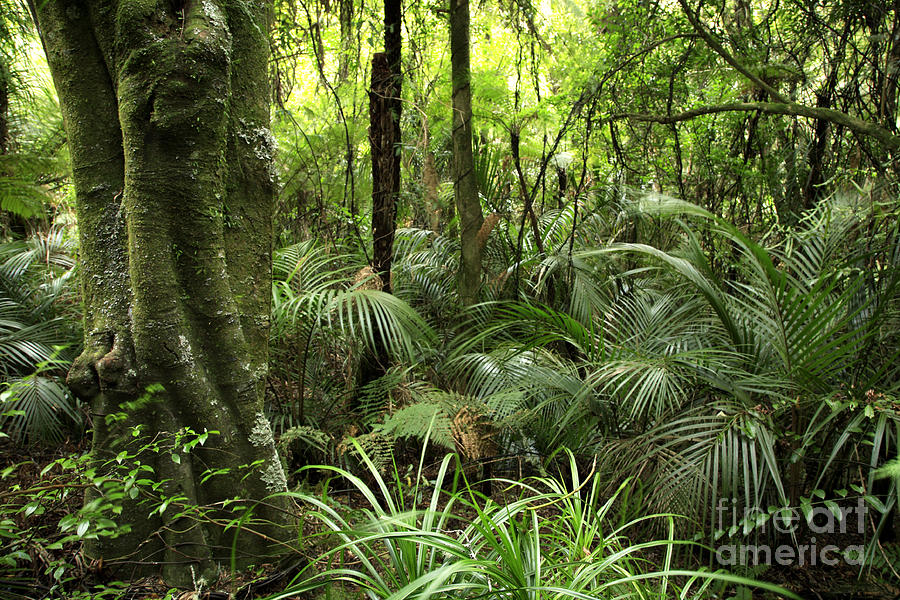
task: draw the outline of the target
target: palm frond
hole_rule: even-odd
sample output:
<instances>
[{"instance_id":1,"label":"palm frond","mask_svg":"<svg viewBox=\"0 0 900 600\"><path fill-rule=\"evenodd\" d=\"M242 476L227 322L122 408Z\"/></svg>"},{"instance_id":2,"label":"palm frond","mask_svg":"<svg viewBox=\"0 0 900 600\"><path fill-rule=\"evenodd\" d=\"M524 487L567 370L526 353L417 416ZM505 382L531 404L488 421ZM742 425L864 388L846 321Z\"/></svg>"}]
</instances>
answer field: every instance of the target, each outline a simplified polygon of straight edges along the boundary
<instances>
[{"instance_id":1,"label":"palm frond","mask_svg":"<svg viewBox=\"0 0 900 600\"><path fill-rule=\"evenodd\" d=\"M29 441L58 442L65 438L65 430L80 422L79 416L73 408L74 404L66 387L55 378L44 376L36 373L27 377L13 379L5 383L6 390L0 394L0 426L15 440L19 442Z\"/></svg>"}]
</instances>

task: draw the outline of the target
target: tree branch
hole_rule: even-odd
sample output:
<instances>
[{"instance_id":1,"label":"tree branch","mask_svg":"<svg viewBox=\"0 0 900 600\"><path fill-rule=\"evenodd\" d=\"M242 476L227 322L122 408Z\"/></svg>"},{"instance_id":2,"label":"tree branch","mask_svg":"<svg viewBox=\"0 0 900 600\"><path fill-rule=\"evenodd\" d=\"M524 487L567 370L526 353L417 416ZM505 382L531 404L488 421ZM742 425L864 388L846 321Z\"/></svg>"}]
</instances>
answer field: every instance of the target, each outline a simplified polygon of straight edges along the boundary
<instances>
[{"instance_id":1,"label":"tree branch","mask_svg":"<svg viewBox=\"0 0 900 600\"><path fill-rule=\"evenodd\" d=\"M768 93L771 98L778 102L785 103L788 101L781 94L770 85L753 73L730 53L724 47L700 21L697 15L693 13L688 5L686 0L679 0L681 6L689 21L695 30L714 51L722 57L725 61L751 81L758 87Z\"/></svg>"},{"instance_id":2,"label":"tree branch","mask_svg":"<svg viewBox=\"0 0 900 600\"><path fill-rule=\"evenodd\" d=\"M668 124L686 121L705 115L727 112L757 111L768 114L776 114L790 116L799 116L829 121L834 124L843 126L859 134L873 137L889 150L893 151L900 150L900 136L892 134L889 130L877 124L859 119L837 110L818 107L811 107L796 103L762 102L742 102L726 104L706 106L671 115L658 115L642 113L621 113L609 116L607 120L612 121L627 119L664 124Z\"/></svg>"}]
</instances>

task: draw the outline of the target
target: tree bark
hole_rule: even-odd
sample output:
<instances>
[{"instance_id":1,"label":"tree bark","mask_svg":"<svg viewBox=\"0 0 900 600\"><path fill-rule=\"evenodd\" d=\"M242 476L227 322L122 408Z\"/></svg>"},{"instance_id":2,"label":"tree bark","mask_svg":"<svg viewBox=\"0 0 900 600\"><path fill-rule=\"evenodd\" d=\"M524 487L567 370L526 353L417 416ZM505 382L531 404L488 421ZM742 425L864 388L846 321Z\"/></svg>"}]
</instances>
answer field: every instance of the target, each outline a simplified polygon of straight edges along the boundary
<instances>
[{"instance_id":1,"label":"tree bark","mask_svg":"<svg viewBox=\"0 0 900 600\"><path fill-rule=\"evenodd\" d=\"M274 182L272 137L268 129L267 38L268 5L244 0L208 0L186 4L132 0L54 0L32 4L61 104L70 147L81 243L81 273L85 305L85 349L69 369L68 384L78 396L90 400L94 424L93 453L102 460L141 445L141 437L131 438L127 427L142 427L145 434L171 436L184 429L219 431L176 463L169 454L144 452L136 458L153 468L155 480L167 480L162 493L183 496L188 503L212 508L205 519L169 521L168 513L150 515L147 505L126 502L121 520L132 525L131 533L114 539L102 538L88 550L111 568L138 565L136 573L160 573L170 582L183 582L230 560L235 532L221 526L235 515L222 506L233 499L246 509L287 487L262 404L266 373ZM257 505L253 513L269 522L254 534L243 531L236 546L238 565L254 561L272 552L271 541L285 538L288 517L283 499ZM127 406L125 423L109 427L103 416L123 410ZM164 389L150 402L136 402L151 384ZM205 471L223 467L227 472L202 482Z\"/></svg>"},{"instance_id":2,"label":"tree bark","mask_svg":"<svg viewBox=\"0 0 900 600\"><path fill-rule=\"evenodd\" d=\"M829 120L820 118L815 120L814 135L812 143L807 154L807 162L809 169L802 191L803 201L802 210L808 210L814 206L821 195L821 186L824 181L824 166L829 133L831 129ZM819 92L817 96L817 108L830 109L830 98L826 92Z\"/></svg>"},{"instance_id":3,"label":"tree bark","mask_svg":"<svg viewBox=\"0 0 900 600\"><path fill-rule=\"evenodd\" d=\"M888 43L889 50L885 62L884 70L885 76L881 94L880 113L882 122L889 131L897 134L897 98L900 81L900 0L894 0L893 5L894 18Z\"/></svg>"},{"instance_id":4,"label":"tree bark","mask_svg":"<svg viewBox=\"0 0 900 600\"><path fill-rule=\"evenodd\" d=\"M459 292L461 301L467 305L475 303L481 283L482 248L476 241L484 220L475 177L472 145L469 31L469 0L450 0L450 34L453 126L452 136L454 191L455 202L460 221L461 256L459 278Z\"/></svg>"},{"instance_id":5,"label":"tree bark","mask_svg":"<svg viewBox=\"0 0 900 600\"><path fill-rule=\"evenodd\" d=\"M422 180L424 191L425 206L427 223L431 230L436 233L439 231L441 212L439 198L439 186L438 175L435 163L434 153L426 150L423 171Z\"/></svg>"},{"instance_id":6,"label":"tree bark","mask_svg":"<svg viewBox=\"0 0 900 600\"><path fill-rule=\"evenodd\" d=\"M0 155L6 154L8 147L8 111L9 107L10 73L4 57L0 54Z\"/></svg>"},{"instance_id":7,"label":"tree bark","mask_svg":"<svg viewBox=\"0 0 900 600\"><path fill-rule=\"evenodd\" d=\"M353 0L339 0L339 16L340 28L341 50L339 56L339 70L338 78L341 83L345 82L348 76L353 42L352 38L353 32L353 17L354 9Z\"/></svg>"},{"instance_id":8,"label":"tree bark","mask_svg":"<svg viewBox=\"0 0 900 600\"><path fill-rule=\"evenodd\" d=\"M391 292L390 277L392 253L400 188L401 163L400 158L401 138L400 134L401 98L401 43L401 0L384 0L384 37L385 53L374 53L372 61L371 88L369 93L370 105L370 129L369 134L372 165L373 190L372 194L373 268L382 279L384 291Z\"/></svg>"},{"instance_id":9,"label":"tree bark","mask_svg":"<svg viewBox=\"0 0 900 600\"><path fill-rule=\"evenodd\" d=\"M384 290L390 292L390 273L400 175L400 162L397 154L398 136L398 127L392 115L391 96L393 92L393 76L386 53L375 53L372 60L371 88L369 92L370 120L369 136L372 165L372 208L373 268L382 280Z\"/></svg>"}]
</instances>

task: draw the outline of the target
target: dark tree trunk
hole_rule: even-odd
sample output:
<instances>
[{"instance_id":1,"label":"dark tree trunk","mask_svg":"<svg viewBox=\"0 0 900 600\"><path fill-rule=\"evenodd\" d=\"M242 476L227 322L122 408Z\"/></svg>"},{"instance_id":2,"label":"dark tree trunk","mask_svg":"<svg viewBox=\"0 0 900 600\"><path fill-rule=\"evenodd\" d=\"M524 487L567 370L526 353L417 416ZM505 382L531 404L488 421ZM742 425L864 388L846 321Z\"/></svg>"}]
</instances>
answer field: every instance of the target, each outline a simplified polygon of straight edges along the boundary
<instances>
[{"instance_id":1,"label":"dark tree trunk","mask_svg":"<svg viewBox=\"0 0 900 600\"><path fill-rule=\"evenodd\" d=\"M880 110L882 121L886 128L895 133L897 132L897 120L898 114L897 105L900 76L900 0L895 0L893 4L894 18L888 43L889 50L886 59L884 71L886 75L881 92L881 105Z\"/></svg>"},{"instance_id":2,"label":"dark tree trunk","mask_svg":"<svg viewBox=\"0 0 900 600\"><path fill-rule=\"evenodd\" d=\"M566 169L558 166L556 167L557 181L557 190L556 194L557 198L557 208L561 210L565 207L566 194L568 187L568 178Z\"/></svg>"},{"instance_id":3,"label":"dark tree trunk","mask_svg":"<svg viewBox=\"0 0 900 600\"><path fill-rule=\"evenodd\" d=\"M401 147L400 126L401 106L401 0L384 0L385 52L373 54L372 63L371 86L369 93L370 119L369 139L372 162L372 206L373 270L381 280L383 291L391 293L391 265L400 187ZM364 386L382 377L386 372L389 362L388 352L380 331L376 331L373 351L363 353L360 364L359 387ZM355 405L350 408L356 412L360 406Z\"/></svg>"},{"instance_id":4,"label":"dark tree trunk","mask_svg":"<svg viewBox=\"0 0 900 600\"><path fill-rule=\"evenodd\" d=\"M369 134L372 162L372 220L373 242L373 269L381 277L384 290L390 292L390 272L399 186L400 162L397 154L398 146L397 125L392 115L391 100L393 75L389 67L388 57L386 53L376 53L372 60L371 88L369 92L370 102L370 127Z\"/></svg>"},{"instance_id":5,"label":"dark tree trunk","mask_svg":"<svg viewBox=\"0 0 900 600\"><path fill-rule=\"evenodd\" d=\"M396 218L400 187L400 158L401 75L401 16L399 0L385 0L384 8L385 30L385 53L375 53L372 60L370 99L370 129L369 134L372 162L373 191L372 195L373 269L381 277L384 291L391 292L390 271Z\"/></svg>"},{"instance_id":6,"label":"dark tree trunk","mask_svg":"<svg viewBox=\"0 0 900 600\"><path fill-rule=\"evenodd\" d=\"M172 436L186 428L221 432L176 461L167 453L143 453L138 459L154 469L154 479L167 480L162 493L183 496L188 503L214 508L208 516L227 520L234 516L220 504L235 498L245 509L287 487L262 404L267 365L274 174L272 168L274 146L269 130L267 68L267 4L232 0L212 0L175 6L168 0L51 0L32 4L60 100L69 142L79 221L81 273L86 312L84 350L71 367L67 381L78 396L90 401L94 422L93 453L101 460L142 443L140 436L132 442L126 428L134 425L151 435ZM131 524L131 533L113 539L102 538L88 550L110 567L162 574L170 581L184 583L230 560L235 531L225 531L221 521L177 519L134 503L125 505L120 521ZM289 522L283 499L256 506L255 514L271 524L252 528L266 536L285 537L277 523ZM236 546L238 565L256 561L270 553L272 540L243 531ZM125 423L109 426L103 416L120 411L125 402L131 403ZM153 384L165 388L149 403L134 403ZM228 472L201 482L208 468L225 468Z\"/></svg>"},{"instance_id":7,"label":"dark tree trunk","mask_svg":"<svg viewBox=\"0 0 900 600\"><path fill-rule=\"evenodd\" d=\"M808 163L809 169L803 189L803 210L811 209L815 205L821 194L821 186L824 180L824 164L830 126L830 122L823 119L816 119L815 124L813 142L808 154ZM817 107L824 108L830 108L829 96L820 92L817 96Z\"/></svg>"}]
</instances>

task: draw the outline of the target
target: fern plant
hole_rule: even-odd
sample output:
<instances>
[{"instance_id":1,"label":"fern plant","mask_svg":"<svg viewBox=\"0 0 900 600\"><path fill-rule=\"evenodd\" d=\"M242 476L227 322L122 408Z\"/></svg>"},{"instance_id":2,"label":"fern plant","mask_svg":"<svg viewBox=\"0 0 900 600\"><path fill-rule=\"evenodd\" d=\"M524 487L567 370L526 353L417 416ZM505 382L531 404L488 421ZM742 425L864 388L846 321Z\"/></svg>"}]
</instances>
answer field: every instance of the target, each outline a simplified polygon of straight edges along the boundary
<instances>
[{"instance_id":1,"label":"fern plant","mask_svg":"<svg viewBox=\"0 0 900 600\"><path fill-rule=\"evenodd\" d=\"M9 97L8 114L2 115L8 127L6 138L0 141L0 209L15 217L5 224L8 228L13 220L47 223L47 215L65 192L68 175L67 151L62 119L55 90L45 67L33 64L34 59L28 49L35 36L30 16L13 2L0 13L0 75ZM0 235L9 233L1 230Z\"/></svg>"},{"instance_id":2,"label":"fern plant","mask_svg":"<svg viewBox=\"0 0 900 600\"><path fill-rule=\"evenodd\" d=\"M63 438L67 430L81 423L73 399L62 380L66 367L78 349L80 338L75 326L74 261L71 254L74 250L74 242L65 236L63 230L55 229L44 235L38 234L25 241L0 244L0 380L2 404L0 408L0 426L17 441L56 441Z\"/></svg>"},{"instance_id":3,"label":"fern plant","mask_svg":"<svg viewBox=\"0 0 900 600\"><path fill-rule=\"evenodd\" d=\"M350 254L330 253L312 242L292 245L277 251L274 264L272 336L276 353L288 348L294 353L296 386L291 413L295 425L304 424L304 405L306 398L324 390L315 386L335 379L325 374L336 366L347 374L342 384L329 392L331 402L353 396L359 396L354 375L362 352L385 352L389 361L416 362L433 344L434 332L418 313L399 297L381 291L366 269L361 269L355 256ZM344 359L344 364L335 365L333 361L338 355Z\"/></svg>"}]
</instances>

